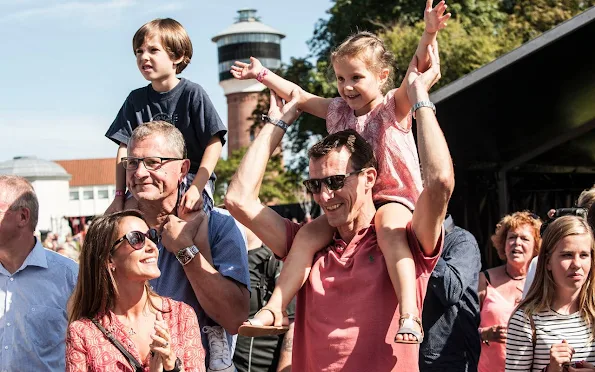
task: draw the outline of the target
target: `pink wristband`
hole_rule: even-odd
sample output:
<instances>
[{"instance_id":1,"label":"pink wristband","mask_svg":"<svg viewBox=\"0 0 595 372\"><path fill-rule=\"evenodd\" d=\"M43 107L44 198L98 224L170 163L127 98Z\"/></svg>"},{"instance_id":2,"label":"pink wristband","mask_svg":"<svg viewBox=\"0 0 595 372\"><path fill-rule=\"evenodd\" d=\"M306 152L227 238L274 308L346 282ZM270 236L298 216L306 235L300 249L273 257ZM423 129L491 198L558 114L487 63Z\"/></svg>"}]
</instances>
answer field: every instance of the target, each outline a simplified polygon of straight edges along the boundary
<instances>
[{"instance_id":1,"label":"pink wristband","mask_svg":"<svg viewBox=\"0 0 595 372\"><path fill-rule=\"evenodd\" d=\"M267 68L263 68L258 74L256 78L256 80L262 83L266 75L268 74L269 70Z\"/></svg>"},{"instance_id":2,"label":"pink wristband","mask_svg":"<svg viewBox=\"0 0 595 372\"><path fill-rule=\"evenodd\" d=\"M116 190L115 192L115 196L123 196L125 195L125 191L121 190Z\"/></svg>"}]
</instances>

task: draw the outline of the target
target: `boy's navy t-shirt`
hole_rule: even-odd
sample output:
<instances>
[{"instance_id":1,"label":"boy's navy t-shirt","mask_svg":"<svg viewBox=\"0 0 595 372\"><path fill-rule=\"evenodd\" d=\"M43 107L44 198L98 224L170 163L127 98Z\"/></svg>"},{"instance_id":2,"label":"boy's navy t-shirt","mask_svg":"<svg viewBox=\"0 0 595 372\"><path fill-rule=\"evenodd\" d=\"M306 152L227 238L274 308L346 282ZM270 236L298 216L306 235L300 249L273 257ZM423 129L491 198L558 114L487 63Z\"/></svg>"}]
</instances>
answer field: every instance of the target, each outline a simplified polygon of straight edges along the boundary
<instances>
[{"instance_id":1,"label":"boy's navy t-shirt","mask_svg":"<svg viewBox=\"0 0 595 372\"><path fill-rule=\"evenodd\" d=\"M130 93L105 135L118 144L123 143L127 144L134 129L143 123L160 120L171 123L180 130L186 143L187 155L191 162L190 173L196 174L208 143L214 135L219 135L223 145L225 141L225 135L227 131L207 94L201 86L188 80L181 78L179 83L171 90L167 92L158 92L153 89L151 84L135 90Z\"/></svg>"}]
</instances>

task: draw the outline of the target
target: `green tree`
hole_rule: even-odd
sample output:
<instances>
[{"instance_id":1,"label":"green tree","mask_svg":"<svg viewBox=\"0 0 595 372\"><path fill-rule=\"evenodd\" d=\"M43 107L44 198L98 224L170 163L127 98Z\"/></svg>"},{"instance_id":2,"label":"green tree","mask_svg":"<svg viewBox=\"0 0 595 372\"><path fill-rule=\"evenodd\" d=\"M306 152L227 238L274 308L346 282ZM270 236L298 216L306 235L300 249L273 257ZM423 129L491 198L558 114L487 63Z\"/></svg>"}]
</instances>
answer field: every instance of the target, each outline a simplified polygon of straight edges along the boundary
<instances>
[{"instance_id":1,"label":"green tree","mask_svg":"<svg viewBox=\"0 0 595 372\"><path fill-rule=\"evenodd\" d=\"M284 169L281 155L274 155L267 164L266 170L259 195L262 202L266 203L271 202L281 204L290 203L294 203L298 201L296 194L302 190L296 185L299 185L299 177L294 173ZM215 171L217 175L217 180L214 195L215 206L223 203L224 196L231 178L238 168L240 163L246 152L247 148L242 148L230 154L227 159L220 159L217 164Z\"/></svg>"}]
</instances>

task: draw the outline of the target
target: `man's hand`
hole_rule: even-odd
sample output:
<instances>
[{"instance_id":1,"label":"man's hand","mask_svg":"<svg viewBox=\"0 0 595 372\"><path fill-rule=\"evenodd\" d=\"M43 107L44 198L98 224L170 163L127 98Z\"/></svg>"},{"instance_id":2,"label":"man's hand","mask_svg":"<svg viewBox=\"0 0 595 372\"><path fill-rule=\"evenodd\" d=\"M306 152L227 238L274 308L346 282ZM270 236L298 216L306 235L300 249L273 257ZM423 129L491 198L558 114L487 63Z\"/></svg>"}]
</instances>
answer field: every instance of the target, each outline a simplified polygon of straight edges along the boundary
<instances>
[{"instance_id":1,"label":"man's hand","mask_svg":"<svg viewBox=\"0 0 595 372\"><path fill-rule=\"evenodd\" d=\"M564 339L561 343L552 345L550 351L550 362L547 371L550 372L562 372L564 369L564 364L571 362L572 356L574 353L574 349Z\"/></svg>"},{"instance_id":2,"label":"man's hand","mask_svg":"<svg viewBox=\"0 0 595 372\"><path fill-rule=\"evenodd\" d=\"M418 102L429 100L429 91L436 82L441 78L440 67L440 63L437 43L428 46L428 53L430 57L431 64L429 69L423 73L418 72L417 64L418 66L417 56L414 56L409 66L406 77L407 81L407 93L411 106Z\"/></svg>"},{"instance_id":3,"label":"man's hand","mask_svg":"<svg viewBox=\"0 0 595 372\"><path fill-rule=\"evenodd\" d=\"M201 192L196 185L190 185L189 189L185 192L181 200L180 204L178 208L178 214L182 219L186 220L185 216L195 211L198 211L202 209L203 203Z\"/></svg>"},{"instance_id":4,"label":"man's hand","mask_svg":"<svg viewBox=\"0 0 595 372\"><path fill-rule=\"evenodd\" d=\"M235 78L240 80L255 79L261 71L263 67L260 61L254 57L250 57L251 64L238 61L234 61L235 65L231 66L230 72Z\"/></svg>"},{"instance_id":5,"label":"man's hand","mask_svg":"<svg viewBox=\"0 0 595 372\"><path fill-rule=\"evenodd\" d=\"M289 125L293 124L300 115L302 111L298 108L298 104L300 99L300 94L299 89L296 88L290 93L291 99L289 102L284 103L282 98L278 96L275 92L271 90L270 97L270 107L268 113L269 117L277 119L281 119Z\"/></svg>"},{"instance_id":6,"label":"man's hand","mask_svg":"<svg viewBox=\"0 0 595 372\"><path fill-rule=\"evenodd\" d=\"M424 13L425 31L431 34L435 33L442 29L446 27L446 22L451 16L450 12L444 15L447 7L444 0L440 1L433 9L432 6L433 0L427 0L426 7Z\"/></svg>"},{"instance_id":7,"label":"man's hand","mask_svg":"<svg viewBox=\"0 0 595 372\"><path fill-rule=\"evenodd\" d=\"M507 325L495 325L490 327L482 328L481 335L482 341L485 340L492 342L505 343L507 335Z\"/></svg>"},{"instance_id":8,"label":"man's hand","mask_svg":"<svg viewBox=\"0 0 595 372\"><path fill-rule=\"evenodd\" d=\"M185 221L173 215L170 215L164 224L161 238L164 246L167 250L175 254L181 249L190 246L194 244L194 239L197 234L199 227L204 221L206 217L205 213L201 210L199 211L193 212L187 216L188 220Z\"/></svg>"}]
</instances>

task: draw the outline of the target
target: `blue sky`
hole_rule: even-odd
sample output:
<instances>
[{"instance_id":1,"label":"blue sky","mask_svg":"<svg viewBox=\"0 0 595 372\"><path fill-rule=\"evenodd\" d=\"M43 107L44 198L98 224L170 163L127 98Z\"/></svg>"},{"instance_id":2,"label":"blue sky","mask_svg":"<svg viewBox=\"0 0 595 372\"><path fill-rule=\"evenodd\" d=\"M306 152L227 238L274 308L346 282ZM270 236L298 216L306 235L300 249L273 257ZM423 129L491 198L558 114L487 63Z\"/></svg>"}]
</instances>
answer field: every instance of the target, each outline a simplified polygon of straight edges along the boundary
<instances>
[{"instance_id":1,"label":"blue sky","mask_svg":"<svg viewBox=\"0 0 595 372\"><path fill-rule=\"evenodd\" d=\"M218 84L216 45L211 42L211 37L234 22L238 8L256 8L262 21L287 35L282 42L282 58L285 63L293 56L302 58L308 54L306 41L311 38L316 20L327 17L326 10L332 6L331 0L304 0L289 2L254 0L201 1L197 0L63 0L0 0L0 25L3 55L0 64L3 75L3 86L0 90L0 162L19 156L32 155L49 160L109 157L115 156L117 146L103 136L130 91L148 83L137 70L131 44L133 34L144 23L154 18L172 17L182 23L189 33L194 46L194 55L191 63L181 76L203 85L222 118L226 123L226 105L222 90Z\"/></svg>"}]
</instances>

